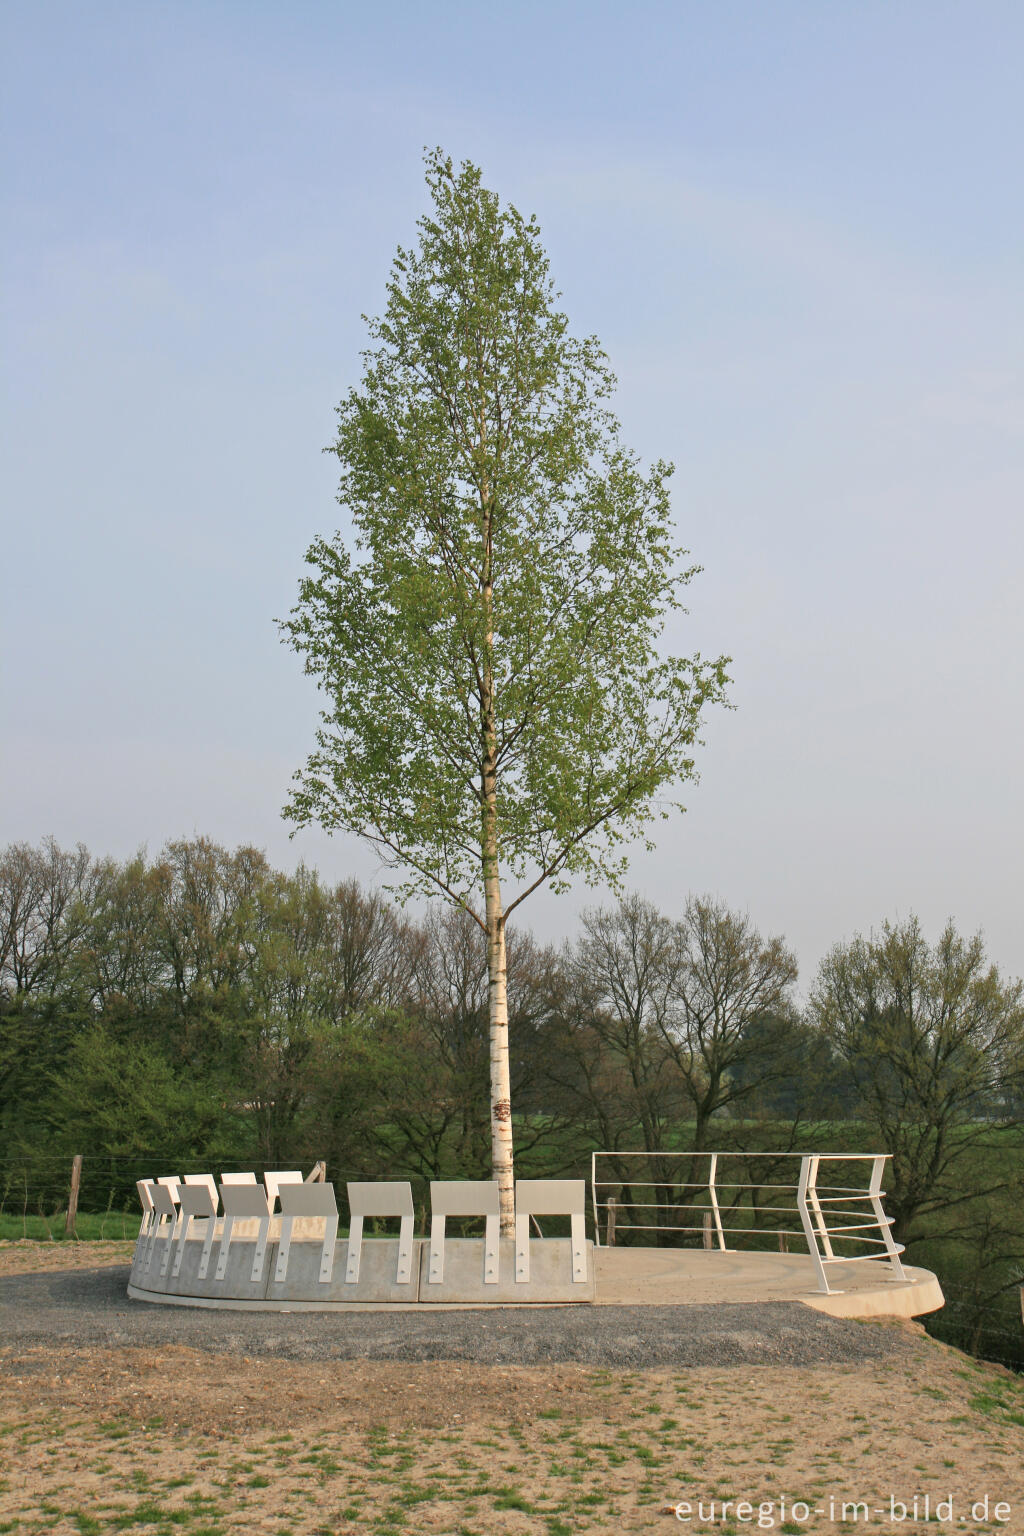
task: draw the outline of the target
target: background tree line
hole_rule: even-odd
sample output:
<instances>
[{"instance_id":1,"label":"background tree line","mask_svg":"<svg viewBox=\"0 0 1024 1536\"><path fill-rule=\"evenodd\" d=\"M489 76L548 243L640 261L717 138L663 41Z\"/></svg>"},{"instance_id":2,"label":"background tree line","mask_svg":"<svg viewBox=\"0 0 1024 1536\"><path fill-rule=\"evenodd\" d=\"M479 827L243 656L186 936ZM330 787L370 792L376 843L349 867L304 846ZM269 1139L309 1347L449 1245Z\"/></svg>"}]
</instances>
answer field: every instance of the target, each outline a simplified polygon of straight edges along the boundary
<instances>
[{"instance_id":1,"label":"background tree line","mask_svg":"<svg viewBox=\"0 0 1024 1536\"><path fill-rule=\"evenodd\" d=\"M284 875L253 847L229 851L203 839L170 843L157 858L102 859L46 841L0 852L0 1190L13 1210L27 1171L86 1154L85 1202L130 1201L134 1177L181 1165L300 1166L325 1158L332 1178L489 1176L490 1156L487 954L478 923L459 909L432 910L419 922L350 879L328 888L307 868ZM795 958L781 937L762 937L749 918L708 897L690 897L675 915L631 896L583 915L578 936L556 948L519 929L508 933L509 1044L520 1176L589 1172L590 1150L602 1150L627 1202L637 1167L624 1154L638 1149L656 1155L644 1179L673 1176L657 1154L719 1148L749 1153L758 1183L774 1177L768 1153L805 1150L890 1151L887 1205L911 1259L938 1269L951 1304L930 1326L973 1349L1024 1360L1015 1288L1024 1276L1024 990L988 963L982 941L948 928L930 945L914 918L833 947L800 1005Z\"/></svg>"}]
</instances>

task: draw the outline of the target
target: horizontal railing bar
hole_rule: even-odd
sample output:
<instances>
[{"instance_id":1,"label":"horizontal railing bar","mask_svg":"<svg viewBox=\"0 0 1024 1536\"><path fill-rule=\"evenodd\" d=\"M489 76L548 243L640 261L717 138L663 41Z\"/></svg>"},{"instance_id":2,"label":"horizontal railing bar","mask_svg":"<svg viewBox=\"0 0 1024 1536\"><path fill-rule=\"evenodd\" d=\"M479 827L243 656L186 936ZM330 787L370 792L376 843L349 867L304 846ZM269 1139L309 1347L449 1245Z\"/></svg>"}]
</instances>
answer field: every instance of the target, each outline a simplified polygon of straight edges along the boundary
<instances>
[{"instance_id":1,"label":"horizontal railing bar","mask_svg":"<svg viewBox=\"0 0 1024 1536\"><path fill-rule=\"evenodd\" d=\"M711 1183L705 1178L683 1178L675 1183L667 1178L595 1178L594 1187L601 1189L628 1184L629 1189L709 1189ZM791 1189L795 1193L800 1188L800 1184L741 1184L733 1178L717 1178L714 1189Z\"/></svg>"},{"instance_id":2,"label":"horizontal railing bar","mask_svg":"<svg viewBox=\"0 0 1024 1536\"><path fill-rule=\"evenodd\" d=\"M752 1236L785 1236L803 1239L803 1231L798 1228L775 1229L769 1228L760 1228L754 1233L750 1229L722 1227L723 1235ZM701 1234L708 1230L702 1227L651 1226L646 1224L624 1223L616 1227L617 1236L624 1232L647 1231L674 1231ZM717 1235L717 1226L714 1230Z\"/></svg>"},{"instance_id":3,"label":"horizontal railing bar","mask_svg":"<svg viewBox=\"0 0 1024 1536\"><path fill-rule=\"evenodd\" d=\"M854 1189L844 1190L840 1188L840 1193L827 1196L822 1196L818 1190L818 1204L833 1204L845 1197L862 1200L870 1200L874 1198L869 1192L859 1192ZM885 1194L885 1190L877 1192L879 1199ZM823 1186L829 1189L836 1189L836 1186Z\"/></svg>"},{"instance_id":4,"label":"horizontal railing bar","mask_svg":"<svg viewBox=\"0 0 1024 1536\"><path fill-rule=\"evenodd\" d=\"M690 1187L705 1188L709 1187L709 1180L691 1179L674 1181L669 1179L642 1181L628 1178L626 1179L593 1180L595 1187L601 1187L626 1184L632 1188L657 1188ZM796 1192L799 1188L799 1184L779 1183L748 1183L727 1179L715 1179L715 1187L721 1189L790 1189Z\"/></svg>"},{"instance_id":5,"label":"horizontal railing bar","mask_svg":"<svg viewBox=\"0 0 1024 1536\"><path fill-rule=\"evenodd\" d=\"M642 1181L630 1178L593 1180L594 1188L627 1185L631 1188L666 1188L681 1187L710 1188L710 1180L692 1179L675 1181L668 1179ZM820 1203L832 1203L846 1196L857 1199L870 1200L872 1195L855 1187L833 1186L817 1186ZM774 1189L799 1191L799 1185L786 1183L751 1183L715 1178L715 1189ZM834 1191L832 1195L821 1195L821 1189ZM878 1193L879 1199L887 1193L883 1190Z\"/></svg>"},{"instance_id":6,"label":"horizontal railing bar","mask_svg":"<svg viewBox=\"0 0 1024 1536\"><path fill-rule=\"evenodd\" d=\"M886 1239L882 1238L863 1238L860 1234L860 1227L831 1227L828 1235L838 1241L849 1233L849 1242L854 1243L873 1243L878 1247L887 1247Z\"/></svg>"},{"instance_id":7,"label":"horizontal railing bar","mask_svg":"<svg viewBox=\"0 0 1024 1536\"><path fill-rule=\"evenodd\" d=\"M839 1209L841 1210L833 1210L830 1214L830 1219L836 1217L842 1217L846 1216L856 1218L866 1215L867 1213L850 1210ZM880 1225L878 1217L874 1217L865 1225L872 1226ZM883 1219L884 1222L891 1225L895 1218L885 1216ZM829 1229L832 1229L829 1222Z\"/></svg>"},{"instance_id":8,"label":"horizontal railing bar","mask_svg":"<svg viewBox=\"0 0 1024 1536\"><path fill-rule=\"evenodd\" d=\"M834 1264L852 1262L864 1262L865 1255L830 1256L821 1255L821 1262L824 1264ZM905 1249L903 1245L895 1244L896 1253L903 1253Z\"/></svg>"},{"instance_id":9,"label":"horizontal railing bar","mask_svg":"<svg viewBox=\"0 0 1024 1536\"><path fill-rule=\"evenodd\" d=\"M654 1210L664 1206L688 1209L711 1209L712 1207L699 1201L689 1201L678 1199L669 1199L662 1201L625 1201L613 1196L597 1201L598 1207L607 1209L613 1201L617 1209L638 1208ZM798 1211L798 1205L781 1207L766 1204L732 1205L725 1203L724 1208L728 1210L743 1210L751 1213L781 1211ZM844 1208L830 1211L832 1216L860 1216L866 1213Z\"/></svg>"},{"instance_id":10,"label":"horizontal railing bar","mask_svg":"<svg viewBox=\"0 0 1024 1536\"><path fill-rule=\"evenodd\" d=\"M591 1155L596 1158L642 1157L647 1158L684 1157L693 1158L728 1157L775 1160L786 1158L816 1157L821 1161L866 1161L878 1158L889 1159L892 1154L876 1153L868 1154L809 1152L766 1152L722 1151L718 1152L704 1151L675 1151L668 1150L656 1152L636 1151L611 1152L607 1151L595 1152Z\"/></svg>"},{"instance_id":11,"label":"horizontal railing bar","mask_svg":"<svg viewBox=\"0 0 1024 1536\"><path fill-rule=\"evenodd\" d=\"M876 1220L870 1222L851 1224L847 1224L840 1226L828 1226L827 1230L830 1237L840 1236L845 1233L867 1230L877 1230L880 1223ZM887 1224L891 1224L893 1218L887 1218Z\"/></svg>"},{"instance_id":12,"label":"horizontal railing bar","mask_svg":"<svg viewBox=\"0 0 1024 1536\"><path fill-rule=\"evenodd\" d=\"M699 1233L709 1230L702 1225L655 1223L643 1223L630 1221L617 1224L616 1231L675 1231ZM783 1234L804 1237L802 1229L797 1227L781 1229L766 1228L734 1227L723 1224L721 1228L723 1233L753 1238L757 1237ZM843 1229L833 1229L828 1234L830 1240L837 1241L844 1240L888 1248L883 1239L858 1235L861 1229L852 1227Z\"/></svg>"}]
</instances>

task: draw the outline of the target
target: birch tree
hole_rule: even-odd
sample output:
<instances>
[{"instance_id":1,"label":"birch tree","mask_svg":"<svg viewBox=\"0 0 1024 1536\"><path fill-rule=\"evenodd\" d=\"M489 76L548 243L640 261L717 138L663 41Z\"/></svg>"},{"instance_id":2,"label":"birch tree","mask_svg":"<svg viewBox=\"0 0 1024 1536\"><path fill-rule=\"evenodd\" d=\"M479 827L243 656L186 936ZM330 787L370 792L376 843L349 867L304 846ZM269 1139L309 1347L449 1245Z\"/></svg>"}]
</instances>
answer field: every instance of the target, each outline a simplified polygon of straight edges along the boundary
<instances>
[{"instance_id":1,"label":"birch tree","mask_svg":"<svg viewBox=\"0 0 1024 1536\"><path fill-rule=\"evenodd\" d=\"M705 708L724 697L727 661L661 655L661 629L696 570L673 543L665 462L645 470L624 444L609 404L615 381L596 338L574 339L557 303L537 225L482 186L480 170L435 151L425 157L432 208L419 222L416 247L397 250L382 317L371 320L362 380L338 407L339 500L350 534L314 540L297 605L281 628L326 697L315 749L297 775L286 813L296 824L346 830L367 839L398 872L391 888L401 895L436 892L474 916L486 940L490 1029L490 1115L493 1174L501 1189L503 1231L512 1230L513 1130L509 1069L505 934L508 917L543 883L561 891L572 878L615 885L625 866L625 846L672 804L671 787L694 777L693 749Z\"/></svg>"}]
</instances>

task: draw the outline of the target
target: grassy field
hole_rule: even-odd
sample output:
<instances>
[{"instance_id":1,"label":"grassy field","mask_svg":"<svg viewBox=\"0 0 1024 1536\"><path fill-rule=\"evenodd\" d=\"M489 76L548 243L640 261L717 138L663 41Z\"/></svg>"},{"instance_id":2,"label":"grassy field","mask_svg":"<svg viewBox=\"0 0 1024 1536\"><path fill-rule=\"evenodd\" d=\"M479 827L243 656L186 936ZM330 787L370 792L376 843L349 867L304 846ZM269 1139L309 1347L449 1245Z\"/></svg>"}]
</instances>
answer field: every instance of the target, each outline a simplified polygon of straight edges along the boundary
<instances>
[{"instance_id":1,"label":"grassy field","mask_svg":"<svg viewBox=\"0 0 1024 1536\"><path fill-rule=\"evenodd\" d=\"M352 1533L468 1536L669 1531L675 1529L822 1531L1024 1531L1024 1382L928 1339L917 1326L881 1322L862 1327L903 1327L909 1335L901 1363L802 1369L771 1366L630 1372L556 1365L545 1368L479 1367L469 1363L325 1362L206 1354L184 1348L77 1348L73 1339L13 1353L0 1346L0 1533L94 1536L127 1531L153 1536L348 1536ZM124 1261L127 1246L0 1245L0 1271ZM912 1519L914 1498L923 1517L925 1496L954 1502L949 1520ZM890 1521L890 1500L908 1507L908 1519ZM868 1513L842 1508L863 1501Z\"/></svg>"},{"instance_id":2,"label":"grassy field","mask_svg":"<svg viewBox=\"0 0 1024 1536\"><path fill-rule=\"evenodd\" d=\"M86 1241L105 1240L134 1241L138 1234L141 1212L110 1211L102 1213L80 1212L76 1218L75 1231L78 1240ZM30 1240L59 1243L68 1241L65 1235L65 1213L62 1211L53 1216L0 1213L0 1241Z\"/></svg>"}]
</instances>

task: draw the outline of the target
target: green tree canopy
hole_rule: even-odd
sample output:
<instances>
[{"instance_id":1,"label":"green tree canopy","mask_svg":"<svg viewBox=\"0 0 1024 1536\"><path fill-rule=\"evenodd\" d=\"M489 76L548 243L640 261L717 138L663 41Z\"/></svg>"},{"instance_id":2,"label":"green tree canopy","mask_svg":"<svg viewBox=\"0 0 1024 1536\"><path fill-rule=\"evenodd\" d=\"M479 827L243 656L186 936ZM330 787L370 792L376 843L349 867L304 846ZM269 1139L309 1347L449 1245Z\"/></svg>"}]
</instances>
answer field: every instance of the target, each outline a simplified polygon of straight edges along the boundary
<instances>
[{"instance_id":1,"label":"green tree canopy","mask_svg":"<svg viewBox=\"0 0 1024 1536\"><path fill-rule=\"evenodd\" d=\"M836 945L823 960L810 999L810 1011L850 1069L863 1108L880 1131L893 1159L889 1204L897 1237L906 1241L918 1216L947 1207L962 1197L957 1188L956 1167L978 1144L989 1140L996 1125L1013 1123L1024 1061L1024 984L1003 978L987 960L982 935L963 938L950 920L934 946L928 944L913 914L904 923L884 923L881 932ZM993 1161L993 1189L1002 1177Z\"/></svg>"}]
</instances>

